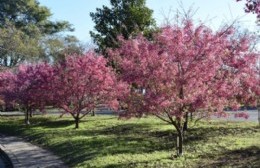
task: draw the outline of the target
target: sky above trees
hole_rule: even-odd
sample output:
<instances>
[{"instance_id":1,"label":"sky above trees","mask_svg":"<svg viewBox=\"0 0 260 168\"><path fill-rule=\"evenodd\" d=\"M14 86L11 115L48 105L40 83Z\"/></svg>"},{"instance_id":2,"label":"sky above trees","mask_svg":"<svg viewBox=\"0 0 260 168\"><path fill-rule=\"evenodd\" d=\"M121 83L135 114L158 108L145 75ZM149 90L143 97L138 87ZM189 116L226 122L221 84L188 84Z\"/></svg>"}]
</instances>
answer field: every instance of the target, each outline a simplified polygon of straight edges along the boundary
<instances>
[{"instance_id":1,"label":"sky above trees","mask_svg":"<svg viewBox=\"0 0 260 168\"><path fill-rule=\"evenodd\" d=\"M174 12L178 7L180 10L180 3L183 3L184 8L187 10L192 6L195 11L197 11L194 17L196 20L200 20L211 26L213 29L217 29L223 22L225 23L230 22L236 19L240 21L242 27L248 28L249 30L254 31L256 30L256 16L252 14L248 14L244 12L244 3L238 3L234 0L220 0L216 1L194 0L180 0L179 2L176 0L165 0L161 1L155 0L147 0L147 6L154 11L153 16L159 26L165 23L165 18L169 19L173 18ZM66 20L74 25L75 31L68 34L74 35L84 42L90 42L91 40L89 33L89 31L93 30L94 24L89 15L90 12L95 12L95 8L100 8L104 5L109 6L109 0L79 0L75 1L67 0L58 1L44 0L39 0L40 4L47 6L51 11L53 13L52 20Z\"/></svg>"}]
</instances>

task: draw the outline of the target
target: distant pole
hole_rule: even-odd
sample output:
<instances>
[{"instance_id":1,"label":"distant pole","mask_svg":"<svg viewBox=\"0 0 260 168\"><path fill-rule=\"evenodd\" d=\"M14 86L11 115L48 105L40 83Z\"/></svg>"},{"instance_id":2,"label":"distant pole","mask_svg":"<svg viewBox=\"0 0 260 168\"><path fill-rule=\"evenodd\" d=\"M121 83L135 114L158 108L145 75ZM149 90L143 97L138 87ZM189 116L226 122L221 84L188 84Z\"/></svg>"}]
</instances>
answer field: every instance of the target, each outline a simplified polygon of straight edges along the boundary
<instances>
[{"instance_id":1,"label":"distant pole","mask_svg":"<svg viewBox=\"0 0 260 168\"><path fill-rule=\"evenodd\" d=\"M258 117L258 125L260 128L260 98L259 97L257 101L257 105Z\"/></svg>"},{"instance_id":2,"label":"distant pole","mask_svg":"<svg viewBox=\"0 0 260 168\"><path fill-rule=\"evenodd\" d=\"M257 96L257 102L258 116L258 122L260 128L260 96ZM258 56L257 67L257 71L258 73L257 77L259 81L260 79L260 57Z\"/></svg>"}]
</instances>

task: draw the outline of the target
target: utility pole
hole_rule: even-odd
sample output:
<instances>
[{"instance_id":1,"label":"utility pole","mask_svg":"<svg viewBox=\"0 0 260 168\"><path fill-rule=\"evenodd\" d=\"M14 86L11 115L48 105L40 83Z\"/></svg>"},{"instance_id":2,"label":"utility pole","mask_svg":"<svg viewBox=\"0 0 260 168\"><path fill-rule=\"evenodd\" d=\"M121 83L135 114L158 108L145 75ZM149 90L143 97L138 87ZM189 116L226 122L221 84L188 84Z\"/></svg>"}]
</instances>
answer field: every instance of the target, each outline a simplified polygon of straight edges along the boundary
<instances>
[{"instance_id":1,"label":"utility pole","mask_svg":"<svg viewBox=\"0 0 260 168\"><path fill-rule=\"evenodd\" d=\"M260 129L260 99L259 97L257 101L257 105L258 117L258 125Z\"/></svg>"}]
</instances>

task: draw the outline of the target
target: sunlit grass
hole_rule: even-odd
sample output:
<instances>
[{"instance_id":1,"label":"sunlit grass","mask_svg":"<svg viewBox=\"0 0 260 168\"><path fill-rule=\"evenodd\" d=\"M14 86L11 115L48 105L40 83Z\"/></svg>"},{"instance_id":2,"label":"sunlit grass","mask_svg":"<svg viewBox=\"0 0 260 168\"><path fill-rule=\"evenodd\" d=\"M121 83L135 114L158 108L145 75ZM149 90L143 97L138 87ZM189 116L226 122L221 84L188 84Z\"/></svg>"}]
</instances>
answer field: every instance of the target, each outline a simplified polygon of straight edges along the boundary
<instances>
[{"instance_id":1,"label":"sunlit grass","mask_svg":"<svg viewBox=\"0 0 260 168\"><path fill-rule=\"evenodd\" d=\"M125 121L119 120L113 116L94 116L96 117L87 116L80 124L80 128L75 131L73 119L69 117L60 118L53 116L32 117L32 124L30 127L23 125L23 117L0 117L0 132L12 135L21 136L31 142L46 147L61 157L62 160L71 167L258 167L260 164L259 155L260 157L260 131L257 127L257 123L243 122L224 122L222 121L200 122L196 125L191 124L191 126L185 140L185 153L183 157L173 159L176 135L173 127L155 118L151 117L139 119L133 119Z\"/></svg>"}]
</instances>

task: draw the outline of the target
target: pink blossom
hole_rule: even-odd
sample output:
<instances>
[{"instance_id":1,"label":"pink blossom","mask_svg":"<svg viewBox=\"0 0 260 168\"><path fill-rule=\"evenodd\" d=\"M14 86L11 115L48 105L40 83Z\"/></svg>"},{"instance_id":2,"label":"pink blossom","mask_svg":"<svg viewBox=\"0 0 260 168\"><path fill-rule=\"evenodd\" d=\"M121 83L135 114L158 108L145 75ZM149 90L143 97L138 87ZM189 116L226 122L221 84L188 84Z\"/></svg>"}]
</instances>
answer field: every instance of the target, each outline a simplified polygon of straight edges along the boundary
<instances>
[{"instance_id":1,"label":"pink blossom","mask_svg":"<svg viewBox=\"0 0 260 168\"><path fill-rule=\"evenodd\" d=\"M199 109L206 109L209 113L218 111L221 116L225 116L222 110L226 107L232 107L237 110L242 103L255 104L256 100L259 95L259 70L256 69L256 59L260 54L250 51L250 45L251 37L247 35L234 38L236 32L234 27L221 29L215 32L203 24L195 26L191 20L184 20L182 25L178 25L163 27L160 32L154 35L154 40L150 41L140 35L133 39L126 40L120 39L121 43L121 48L109 51L110 59L115 62L120 71L119 78L124 81L127 82L132 91L129 97L125 97L124 101L127 110L124 116L142 116L146 114L162 115L168 122L172 122L170 118L178 120L182 118L189 112L195 112ZM145 89L145 94L136 91L141 89Z\"/></svg>"},{"instance_id":2,"label":"pink blossom","mask_svg":"<svg viewBox=\"0 0 260 168\"><path fill-rule=\"evenodd\" d=\"M89 113L94 111L98 104L105 104L112 109L117 110L119 106L118 98L122 97L124 92L127 93L127 89L126 85L122 82L118 82L115 75L114 71L109 67L107 67L107 62L105 58L92 52L88 52L86 55L80 56L71 56L67 57L65 61L61 62L54 66L54 72L51 91L53 95L52 101L55 107L61 108L67 113L72 115L76 122L76 127L77 129L79 120Z\"/></svg>"}]
</instances>

